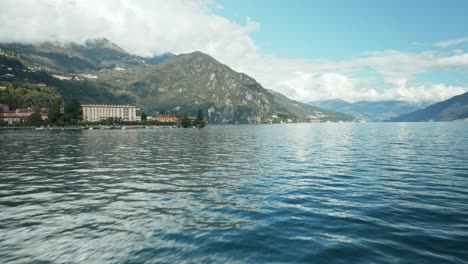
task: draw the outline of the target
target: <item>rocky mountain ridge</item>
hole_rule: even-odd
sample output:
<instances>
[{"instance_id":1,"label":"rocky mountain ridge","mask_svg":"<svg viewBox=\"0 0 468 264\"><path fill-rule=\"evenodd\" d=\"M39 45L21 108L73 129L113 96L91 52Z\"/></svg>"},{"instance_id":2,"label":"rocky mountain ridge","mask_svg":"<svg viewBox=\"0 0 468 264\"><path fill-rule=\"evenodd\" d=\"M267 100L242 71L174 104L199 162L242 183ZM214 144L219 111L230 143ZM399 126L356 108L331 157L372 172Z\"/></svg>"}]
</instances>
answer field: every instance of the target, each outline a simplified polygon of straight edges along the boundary
<instances>
[{"instance_id":1,"label":"rocky mountain ridge","mask_svg":"<svg viewBox=\"0 0 468 264\"><path fill-rule=\"evenodd\" d=\"M290 100L283 95L266 89L254 79L246 74L237 72L208 55L201 52L194 52L175 56L169 55L159 61L155 58L152 64L140 57L129 54L114 43L104 40L87 41L85 45L71 44L66 47L48 43L38 46L19 44L1 44L0 48L4 50L10 49L21 56L18 61L34 72L18 72L16 78L22 77L25 81L37 80L38 71L43 75L39 80L47 85L56 86L64 98L74 97L86 103L111 103L126 102L135 104L147 114L155 114L161 111L179 113L189 112L194 114L201 108L210 123L250 123L351 121L354 117L333 111L329 111ZM96 94L95 98L88 94Z\"/></svg>"}]
</instances>

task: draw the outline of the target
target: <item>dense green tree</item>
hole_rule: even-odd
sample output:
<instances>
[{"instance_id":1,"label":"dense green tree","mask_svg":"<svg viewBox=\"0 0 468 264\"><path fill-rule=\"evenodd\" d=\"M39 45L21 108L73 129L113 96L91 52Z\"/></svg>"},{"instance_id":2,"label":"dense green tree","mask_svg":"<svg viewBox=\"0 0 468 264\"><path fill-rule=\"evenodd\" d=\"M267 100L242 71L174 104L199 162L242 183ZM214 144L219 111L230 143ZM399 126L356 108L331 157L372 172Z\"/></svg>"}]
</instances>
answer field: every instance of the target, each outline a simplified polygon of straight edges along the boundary
<instances>
[{"instance_id":1,"label":"dense green tree","mask_svg":"<svg viewBox=\"0 0 468 264\"><path fill-rule=\"evenodd\" d=\"M147 114L144 112L142 112L141 117L141 121L147 121Z\"/></svg>"},{"instance_id":2,"label":"dense green tree","mask_svg":"<svg viewBox=\"0 0 468 264\"><path fill-rule=\"evenodd\" d=\"M204 120L203 113L201 109L200 108L197 115L196 124L199 127L205 127L206 123Z\"/></svg>"},{"instance_id":3,"label":"dense green tree","mask_svg":"<svg viewBox=\"0 0 468 264\"><path fill-rule=\"evenodd\" d=\"M0 86L7 86L8 88L0 92L0 104L8 104L10 108L15 109L20 108L33 107L48 108L52 103L56 102L61 101L61 96L54 87L44 87L34 84L17 80L15 84L8 82L0 82Z\"/></svg>"},{"instance_id":4,"label":"dense green tree","mask_svg":"<svg viewBox=\"0 0 468 264\"><path fill-rule=\"evenodd\" d=\"M82 120L82 116L83 116L80 102L78 100L74 99L65 106L64 115L64 121L68 123L75 124L76 124Z\"/></svg>"},{"instance_id":5,"label":"dense green tree","mask_svg":"<svg viewBox=\"0 0 468 264\"><path fill-rule=\"evenodd\" d=\"M49 109L48 116L48 121L52 124L56 124L62 118L61 105L59 102L57 102L53 104L52 105Z\"/></svg>"},{"instance_id":6,"label":"dense green tree","mask_svg":"<svg viewBox=\"0 0 468 264\"><path fill-rule=\"evenodd\" d=\"M33 113L27 118L27 124L31 126L41 126L43 123L42 117L40 113L40 112L37 111Z\"/></svg>"},{"instance_id":7,"label":"dense green tree","mask_svg":"<svg viewBox=\"0 0 468 264\"><path fill-rule=\"evenodd\" d=\"M114 119L115 121L114 117L109 117L104 120L104 124L109 125L113 125L114 123Z\"/></svg>"},{"instance_id":8,"label":"dense green tree","mask_svg":"<svg viewBox=\"0 0 468 264\"><path fill-rule=\"evenodd\" d=\"M118 117L111 117L107 118L101 122L98 123L102 123L106 125L122 125L124 122L122 118Z\"/></svg>"},{"instance_id":9,"label":"dense green tree","mask_svg":"<svg viewBox=\"0 0 468 264\"><path fill-rule=\"evenodd\" d=\"M203 121L203 114L201 109L199 109L197 116L197 121Z\"/></svg>"},{"instance_id":10,"label":"dense green tree","mask_svg":"<svg viewBox=\"0 0 468 264\"><path fill-rule=\"evenodd\" d=\"M3 108L0 107L0 126L4 126L8 125L8 122L3 120L2 117L3 119Z\"/></svg>"},{"instance_id":11,"label":"dense green tree","mask_svg":"<svg viewBox=\"0 0 468 264\"><path fill-rule=\"evenodd\" d=\"M181 123L182 127L187 128L192 126L192 123L189 117L189 114L186 112L184 115L184 116L181 121Z\"/></svg>"}]
</instances>

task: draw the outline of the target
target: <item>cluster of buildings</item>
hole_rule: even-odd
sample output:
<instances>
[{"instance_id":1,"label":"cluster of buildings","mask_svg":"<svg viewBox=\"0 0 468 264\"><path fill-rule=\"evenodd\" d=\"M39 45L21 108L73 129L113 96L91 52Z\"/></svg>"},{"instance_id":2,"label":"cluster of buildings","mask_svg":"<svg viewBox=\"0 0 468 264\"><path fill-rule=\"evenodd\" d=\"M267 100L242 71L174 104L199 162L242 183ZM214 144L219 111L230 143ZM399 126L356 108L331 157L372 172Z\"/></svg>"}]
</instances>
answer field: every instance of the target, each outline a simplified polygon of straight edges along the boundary
<instances>
[{"instance_id":1,"label":"cluster of buildings","mask_svg":"<svg viewBox=\"0 0 468 264\"><path fill-rule=\"evenodd\" d=\"M0 104L0 108L2 109L3 115L2 120L8 122L9 124L13 124L15 122L22 122L26 120L29 116L35 112L34 109L30 108L19 108L14 111L9 111L8 105ZM48 114L43 112L41 115L42 119L45 120L48 118Z\"/></svg>"},{"instance_id":2,"label":"cluster of buildings","mask_svg":"<svg viewBox=\"0 0 468 264\"><path fill-rule=\"evenodd\" d=\"M124 121L141 121L141 116L136 116L136 111L139 110L136 106L128 105L99 104L82 104L83 116L83 121L90 122L94 122L103 120L109 118L120 118ZM179 120L179 116L171 114L162 114L155 116L148 116L147 120L157 121L165 123L177 123Z\"/></svg>"},{"instance_id":3,"label":"cluster of buildings","mask_svg":"<svg viewBox=\"0 0 468 264\"><path fill-rule=\"evenodd\" d=\"M95 122L107 119L108 118L119 118L124 121L141 121L141 116L137 116L137 110L139 110L136 106L128 105L100 104L82 104L83 121L88 122ZM0 107L3 111L3 115L2 119L10 124L25 121L31 114L35 112L33 108L19 108L14 111L10 111L8 105L0 104ZM165 123L177 123L179 120L179 116L172 114L162 114L155 116L148 116L147 120L157 121ZM44 112L41 115L43 120L47 120L48 114Z\"/></svg>"},{"instance_id":4,"label":"cluster of buildings","mask_svg":"<svg viewBox=\"0 0 468 264\"><path fill-rule=\"evenodd\" d=\"M62 80L73 80L80 81L84 79L82 78L89 79L98 79L98 76L90 74L81 74L78 76L74 75L68 76L55 74L51 74L51 76L57 79ZM81 78L79 77L80 75L81 77Z\"/></svg>"}]
</instances>

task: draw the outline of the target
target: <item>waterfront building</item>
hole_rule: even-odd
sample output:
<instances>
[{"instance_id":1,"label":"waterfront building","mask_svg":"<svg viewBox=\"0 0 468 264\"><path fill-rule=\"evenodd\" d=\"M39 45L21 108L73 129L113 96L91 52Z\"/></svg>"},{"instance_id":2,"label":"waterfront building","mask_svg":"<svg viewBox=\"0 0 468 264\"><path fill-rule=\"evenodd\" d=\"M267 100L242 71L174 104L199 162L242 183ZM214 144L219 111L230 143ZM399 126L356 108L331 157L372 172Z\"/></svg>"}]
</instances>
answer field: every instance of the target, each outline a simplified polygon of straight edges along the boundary
<instances>
[{"instance_id":1,"label":"waterfront building","mask_svg":"<svg viewBox=\"0 0 468 264\"><path fill-rule=\"evenodd\" d=\"M3 113L3 115L2 120L7 122L11 125L14 122L20 122L21 120L21 118L20 117L16 115L15 111L7 111Z\"/></svg>"},{"instance_id":2,"label":"waterfront building","mask_svg":"<svg viewBox=\"0 0 468 264\"><path fill-rule=\"evenodd\" d=\"M34 109L30 108L19 108L14 111L7 111L3 112L3 115L2 120L7 122L11 125L15 122L22 122L26 121L29 116L35 112ZM48 113L42 112L41 111L41 116L42 120L46 120L48 117Z\"/></svg>"},{"instance_id":3,"label":"waterfront building","mask_svg":"<svg viewBox=\"0 0 468 264\"><path fill-rule=\"evenodd\" d=\"M177 115L167 114L160 114L162 115L154 116L153 116L151 120L156 121L167 123L175 123L179 121L179 117Z\"/></svg>"},{"instance_id":4,"label":"waterfront building","mask_svg":"<svg viewBox=\"0 0 468 264\"><path fill-rule=\"evenodd\" d=\"M34 109L30 108L19 108L15 110L15 114L19 117L22 118L26 118L28 117L35 112Z\"/></svg>"},{"instance_id":5,"label":"waterfront building","mask_svg":"<svg viewBox=\"0 0 468 264\"><path fill-rule=\"evenodd\" d=\"M91 122L100 121L111 117L116 118L120 118L125 121L137 121L136 115L136 111L139 109L135 106L127 105L121 105L99 104L83 104L81 105L83 112L83 121Z\"/></svg>"}]
</instances>

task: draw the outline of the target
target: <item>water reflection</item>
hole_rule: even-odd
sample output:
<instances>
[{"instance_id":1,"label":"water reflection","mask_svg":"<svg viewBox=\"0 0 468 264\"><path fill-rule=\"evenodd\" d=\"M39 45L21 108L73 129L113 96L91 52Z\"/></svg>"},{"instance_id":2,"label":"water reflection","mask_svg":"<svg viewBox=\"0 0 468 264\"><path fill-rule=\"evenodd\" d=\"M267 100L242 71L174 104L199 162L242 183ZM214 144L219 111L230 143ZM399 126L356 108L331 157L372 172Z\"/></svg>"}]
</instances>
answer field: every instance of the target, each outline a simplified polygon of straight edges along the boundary
<instances>
[{"instance_id":1,"label":"water reflection","mask_svg":"<svg viewBox=\"0 0 468 264\"><path fill-rule=\"evenodd\" d=\"M0 131L0 262L92 262L96 263L119 262L321 262L382 262L411 260L417 262L455 262L466 258L466 252L458 250L466 244L467 204L468 138L464 137L468 128L465 124L308 124L252 126L216 126L200 129L97 130L87 131Z\"/></svg>"}]
</instances>

